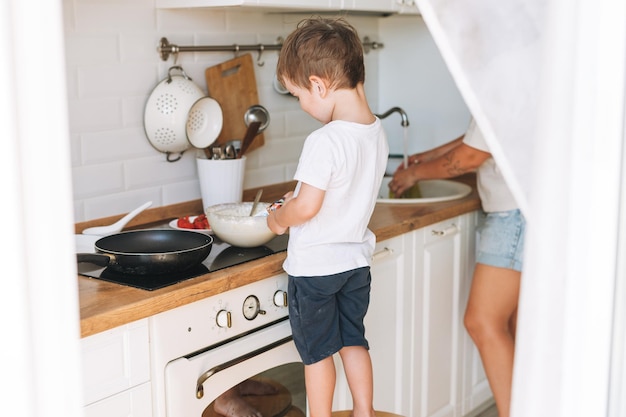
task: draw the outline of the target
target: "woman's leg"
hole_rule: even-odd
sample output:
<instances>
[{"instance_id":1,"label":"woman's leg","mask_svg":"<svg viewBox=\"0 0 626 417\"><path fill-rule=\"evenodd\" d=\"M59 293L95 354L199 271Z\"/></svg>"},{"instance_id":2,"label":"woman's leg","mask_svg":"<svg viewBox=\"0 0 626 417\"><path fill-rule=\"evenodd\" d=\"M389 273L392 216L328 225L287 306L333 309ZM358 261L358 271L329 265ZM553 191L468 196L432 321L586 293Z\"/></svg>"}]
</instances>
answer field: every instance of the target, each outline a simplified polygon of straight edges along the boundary
<instances>
[{"instance_id":1,"label":"woman's leg","mask_svg":"<svg viewBox=\"0 0 626 417\"><path fill-rule=\"evenodd\" d=\"M336 372L332 356L310 365L305 365L304 369L305 373L305 385L308 402L310 417L331 417L332 403L336 378Z\"/></svg>"},{"instance_id":2,"label":"woman's leg","mask_svg":"<svg viewBox=\"0 0 626 417\"><path fill-rule=\"evenodd\" d=\"M362 346L349 346L343 348L339 351L344 367L346 376L353 401L353 410L352 417L374 417L373 400L373 374L371 360L368 350Z\"/></svg>"},{"instance_id":3,"label":"woman's leg","mask_svg":"<svg viewBox=\"0 0 626 417\"><path fill-rule=\"evenodd\" d=\"M515 321L518 303L521 273L514 270L490 266L479 263L476 266L465 316L465 326L479 351L488 380L495 399L499 417L509 417L514 355Z\"/></svg>"}]
</instances>

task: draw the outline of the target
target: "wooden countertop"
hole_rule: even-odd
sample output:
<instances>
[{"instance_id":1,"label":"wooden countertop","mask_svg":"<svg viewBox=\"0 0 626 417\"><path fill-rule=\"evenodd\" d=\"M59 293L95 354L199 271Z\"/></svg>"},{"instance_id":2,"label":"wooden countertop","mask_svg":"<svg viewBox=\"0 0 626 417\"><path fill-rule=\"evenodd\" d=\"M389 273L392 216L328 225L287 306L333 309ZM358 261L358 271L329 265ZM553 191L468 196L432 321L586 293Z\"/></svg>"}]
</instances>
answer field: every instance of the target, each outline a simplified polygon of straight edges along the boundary
<instances>
[{"instance_id":1,"label":"wooden countertop","mask_svg":"<svg viewBox=\"0 0 626 417\"><path fill-rule=\"evenodd\" d=\"M78 275L81 326L81 336L84 337L163 312L283 272L282 263L287 255L283 252L198 277L154 291L147 291ZM442 203L409 205L377 204L369 226L376 235L379 242L480 208L480 202L475 186L475 176L471 174L455 179L472 186L473 190L470 195L462 199ZM129 223L128 227L136 229L153 226L186 215L202 213L201 199L189 202L146 210ZM263 187L263 201L271 202L280 198L286 192L294 188L295 181ZM91 226L110 224L123 216L121 215L76 224L76 234ZM244 201L252 201L257 189L244 191Z\"/></svg>"}]
</instances>

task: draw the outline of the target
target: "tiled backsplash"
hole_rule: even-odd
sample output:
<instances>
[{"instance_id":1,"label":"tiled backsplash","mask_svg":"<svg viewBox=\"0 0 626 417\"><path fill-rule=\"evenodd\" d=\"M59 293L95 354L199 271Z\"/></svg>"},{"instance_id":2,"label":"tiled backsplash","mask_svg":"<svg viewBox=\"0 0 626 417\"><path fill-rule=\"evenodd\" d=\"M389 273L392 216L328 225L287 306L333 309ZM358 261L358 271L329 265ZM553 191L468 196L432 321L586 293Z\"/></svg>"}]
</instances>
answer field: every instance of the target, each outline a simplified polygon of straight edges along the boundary
<instances>
[{"instance_id":1,"label":"tiled backsplash","mask_svg":"<svg viewBox=\"0 0 626 417\"><path fill-rule=\"evenodd\" d=\"M243 11L208 10L155 10L153 0L64 0L66 52L75 210L76 222L126 212L148 200L158 206L198 199L200 194L195 162L195 150L186 151L181 160L173 163L166 162L165 155L152 148L142 128L145 102L152 90L174 63L173 56L166 62L162 61L156 50L159 39L166 36L173 45L216 45L274 43L279 36L286 36L303 16ZM292 180L303 141L308 133L320 124L300 110L298 103L293 97L277 94L271 86L278 52L266 50L261 57L265 65L255 67L260 103L270 111L271 122L265 133L265 146L248 154L244 188ZM232 53L201 52L197 53L179 53L177 64L206 92L204 69L232 58ZM377 20L373 18L350 18L362 35L377 39ZM366 57L368 74L367 91L372 97L376 97L376 51Z\"/></svg>"},{"instance_id":2,"label":"tiled backsplash","mask_svg":"<svg viewBox=\"0 0 626 417\"><path fill-rule=\"evenodd\" d=\"M128 212L150 199L155 207L201 198L193 150L187 151L179 162L170 163L151 146L143 130L144 106L152 90L174 64L173 55L164 63L157 52L158 41L163 36L176 45L218 45L275 43L279 36L285 37L304 16L237 9L188 9L156 10L153 0L64 0L64 19L75 216L76 222ZM248 153L244 188L292 180L304 138L320 124L303 112L295 98L275 93L272 84L278 52L267 51L262 54L263 66L254 65L260 103L270 111L271 122L265 133L265 146ZM414 68L406 63L417 59L416 67L424 68L431 59L405 50L395 53L395 59L383 59L383 54L394 51L387 46L366 55L366 92L373 111L383 110L394 105L411 106L420 102L397 78L395 71L415 73ZM234 57L230 52L179 53L177 63L206 92L205 69ZM358 29L360 36L385 43L391 39L381 39L380 28L391 27L392 34L398 25L386 18L349 16L349 20ZM410 20L396 22L427 33L420 18L415 16ZM402 87L390 96L390 84ZM393 75L381 77L381 68ZM388 99L378 97L383 89ZM408 40L405 45L414 47L413 40ZM431 124L434 116L425 112ZM419 109L427 107L422 99ZM443 79L445 85L451 84L450 79ZM401 28L398 37L407 32ZM409 112L411 120L419 120ZM440 97L442 88L436 87Z\"/></svg>"}]
</instances>

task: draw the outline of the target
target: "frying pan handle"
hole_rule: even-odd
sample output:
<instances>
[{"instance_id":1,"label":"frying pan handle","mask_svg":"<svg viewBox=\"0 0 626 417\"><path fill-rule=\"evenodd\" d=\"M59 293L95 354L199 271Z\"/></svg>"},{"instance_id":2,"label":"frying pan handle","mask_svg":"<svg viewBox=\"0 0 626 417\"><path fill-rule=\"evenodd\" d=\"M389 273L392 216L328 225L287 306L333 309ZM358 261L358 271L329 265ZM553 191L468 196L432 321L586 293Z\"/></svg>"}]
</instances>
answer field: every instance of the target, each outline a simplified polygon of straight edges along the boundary
<instances>
[{"instance_id":1,"label":"frying pan handle","mask_svg":"<svg viewBox=\"0 0 626 417\"><path fill-rule=\"evenodd\" d=\"M77 253L76 255L77 259L77 263L89 263L104 267L108 266L111 263L113 263L114 259L113 255L110 255L98 253Z\"/></svg>"}]
</instances>

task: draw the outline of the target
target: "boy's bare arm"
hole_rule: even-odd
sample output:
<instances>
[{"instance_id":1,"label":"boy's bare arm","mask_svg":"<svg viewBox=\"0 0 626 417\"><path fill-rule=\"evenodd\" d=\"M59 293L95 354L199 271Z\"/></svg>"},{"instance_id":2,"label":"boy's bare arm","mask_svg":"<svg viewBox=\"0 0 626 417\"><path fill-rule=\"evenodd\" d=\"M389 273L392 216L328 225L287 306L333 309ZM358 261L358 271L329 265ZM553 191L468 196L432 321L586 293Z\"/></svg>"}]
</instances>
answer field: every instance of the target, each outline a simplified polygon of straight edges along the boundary
<instances>
[{"instance_id":1,"label":"boy's bare arm","mask_svg":"<svg viewBox=\"0 0 626 417\"><path fill-rule=\"evenodd\" d=\"M319 211L322 205L325 194L325 191L309 185L305 183L302 183L297 197L293 197L291 192L285 195L285 201L281 208L270 213L267 220L269 228L277 234L283 234L289 227L302 224L314 217Z\"/></svg>"}]
</instances>

